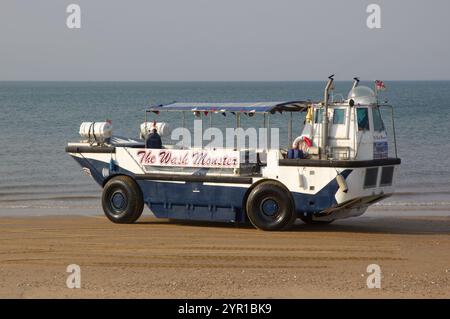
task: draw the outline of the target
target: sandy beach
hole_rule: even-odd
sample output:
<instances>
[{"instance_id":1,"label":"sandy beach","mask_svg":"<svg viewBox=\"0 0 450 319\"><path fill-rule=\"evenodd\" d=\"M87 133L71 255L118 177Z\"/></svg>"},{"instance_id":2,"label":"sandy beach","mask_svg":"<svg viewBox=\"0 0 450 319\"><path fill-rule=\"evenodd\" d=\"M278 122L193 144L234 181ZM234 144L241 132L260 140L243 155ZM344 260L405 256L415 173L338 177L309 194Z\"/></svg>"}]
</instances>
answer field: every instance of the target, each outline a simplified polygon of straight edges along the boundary
<instances>
[{"instance_id":1,"label":"sandy beach","mask_svg":"<svg viewBox=\"0 0 450 319\"><path fill-rule=\"evenodd\" d=\"M262 232L249 227L237 227L233 225L202 223L183 223L144 217L135 225L115 225L102 216L76 216L70 217L51 216L47 217L0 217L0 297L5 298L205 298L353 298L450 298L450 216L363 217L318 227L306 226L300 223L290 232ZM382 289L368 289L366 285L367 276L366 267L374 263L380 265L382 272ZM81 289L66 288L66 266L77 263L81 268Z\"/></svg>"}]
</instances>

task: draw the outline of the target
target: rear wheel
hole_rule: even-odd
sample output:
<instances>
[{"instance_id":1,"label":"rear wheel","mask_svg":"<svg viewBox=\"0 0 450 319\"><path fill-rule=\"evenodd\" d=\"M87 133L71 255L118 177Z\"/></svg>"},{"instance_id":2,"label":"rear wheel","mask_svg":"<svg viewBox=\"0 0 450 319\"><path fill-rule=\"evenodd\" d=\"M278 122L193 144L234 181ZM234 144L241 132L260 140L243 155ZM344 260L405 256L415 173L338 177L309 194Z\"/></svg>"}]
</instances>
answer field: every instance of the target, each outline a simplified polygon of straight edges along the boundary
<instances>
[{"instance_id":1,"label":"rear wheel","mask_svg":"<svg viewBox=\"0 0 450 319\"><path fill-rule=\"evenodd\" d=\"M105 214L108 219L115 223L134 223L142 214L144 205L142 193L139 187L134 180L127 176L119 176L113 178L107 182L103 190L102 201L102 206Z\"/></svg>"},{"instance_id":2,"label":"rear wheel","mask_svg":"<svg viewBox=\"0 0 450 319\"><path fill-rule=\"evenodd\" d=\"M247 200L246 207L247 215L250 221L256 228L264 230L281 230L290 228L295 223L296 216L294 204L289 191L274 182L263 182L255 187L250 193Z\"/></svg>"}]
</instances>

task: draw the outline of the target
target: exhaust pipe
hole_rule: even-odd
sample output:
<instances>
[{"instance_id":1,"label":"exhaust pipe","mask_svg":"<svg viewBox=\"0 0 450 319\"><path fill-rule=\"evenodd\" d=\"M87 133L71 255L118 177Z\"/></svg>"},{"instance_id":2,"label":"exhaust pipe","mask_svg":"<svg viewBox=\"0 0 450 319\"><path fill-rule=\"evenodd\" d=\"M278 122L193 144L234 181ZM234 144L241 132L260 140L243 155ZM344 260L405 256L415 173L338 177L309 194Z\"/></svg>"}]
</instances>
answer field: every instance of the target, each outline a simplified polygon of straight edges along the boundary
<instances>
[{"instance_id":1,"label":"exhaust pipe","mask_svg":"<svg viewBox=\"0 0 450 319\"><path fill-rule=\"evenodd\" d=\"M360 80L358 77L354 77L353 80L354 80L353 84L352 89L356 88L359 84Z\"/></svg>"},{"instance_id":2,"label":"exhaust pipe","mask_svg":"<svg viewBox=\"0 0 450 319\"><path fill-rule=\"evenodd\" d=\"M333 80L334 74L328 77L328 81L324 91L324 107L322 115L322 122L321 143L321 159L327 159L328 155L327 149L328 147L328 122L329 124L328 117L328 111L329 95L329 91L331 90L334 79Z\"/></svg>"}]
</instances>

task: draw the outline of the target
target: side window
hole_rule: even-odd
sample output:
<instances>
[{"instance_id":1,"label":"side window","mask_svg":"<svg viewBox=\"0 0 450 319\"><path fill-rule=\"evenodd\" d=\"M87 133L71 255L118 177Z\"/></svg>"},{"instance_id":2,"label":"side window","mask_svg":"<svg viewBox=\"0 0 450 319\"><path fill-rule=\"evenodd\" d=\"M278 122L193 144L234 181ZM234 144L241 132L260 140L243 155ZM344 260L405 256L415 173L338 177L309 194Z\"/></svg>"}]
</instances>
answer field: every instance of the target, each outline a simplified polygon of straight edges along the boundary
<instances>
[{"instance_id":1,"label":"side window","mask_svg":"<svg viewBox=\"0 0 450 319\"><path fill-rule=\"evenodd\" d=\"M359 131L370 130L368 114L368 109L366 108L357 108L357 115L358 129Z\"/></svg>"},{"instance_id":2,"label":"side window","mask_svg":"<svg viewBox=\"0 0 450 319\"><path fill-rule=\"evenodd\" d=\"M373 121L374 131L384 131L384 124L381 116L380 111L378 107L374 108L372 108L372 113Z\"/></svg>"},{"instance_id":3,"label":"side window","mask_svg":"<svg viewBox=\"0 0 450 319\"><path fill-rule=\"evenodd\" d=\"M344 109L334 109L333 114L333 124L345 124L345 118L346 110Z\"/></svg>"},{"instance_id":4,"label":"side window","mask_svg":"<svg viewBox=\"0 0 450 319\"><path fill-rule=\"evenodd\" d=\"M318 124L316 123L322 123L322 121L323 109L316 109L315 113L314 122L314 123Z\"/></svg>"}]
</instances>

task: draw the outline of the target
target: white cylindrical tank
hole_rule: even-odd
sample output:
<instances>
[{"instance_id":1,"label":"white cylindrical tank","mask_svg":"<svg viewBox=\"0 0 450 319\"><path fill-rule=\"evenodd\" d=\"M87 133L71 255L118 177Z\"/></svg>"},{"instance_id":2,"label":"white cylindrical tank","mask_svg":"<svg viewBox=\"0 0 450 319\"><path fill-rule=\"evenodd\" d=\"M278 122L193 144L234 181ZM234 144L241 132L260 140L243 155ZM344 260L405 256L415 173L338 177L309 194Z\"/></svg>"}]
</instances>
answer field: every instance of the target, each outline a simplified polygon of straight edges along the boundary
<instances>
[{"instance_id":1,"label":"white cylindrical tank","mask_svg":"<svg viewBox=\"0 0 450 319\"><path fill-rule=\"evenodd\" d=\"M165 136L169 136L171 134L171 130L169 124L165 122L155 122L157 123L149 122L145 122L140 125L140 134L141 138L145 138L149 133L151 133L154 128L156 128L157 132L161 137Z\"/></svg>"},{"instance_id":2,"label":"white cylindrical tank","mask_svg":"<svg viewBox=\"0 0 450 319\"><path fill-rule=\"evenodd\" d=\"M81 137L91 140L95 140L97 142L103 142L108 139L112 136L112 122L83 122L80 126L79 133Z\"/></svg>"}]
</instances>

